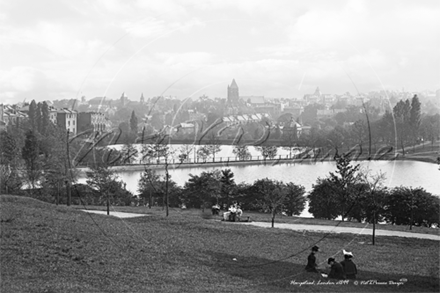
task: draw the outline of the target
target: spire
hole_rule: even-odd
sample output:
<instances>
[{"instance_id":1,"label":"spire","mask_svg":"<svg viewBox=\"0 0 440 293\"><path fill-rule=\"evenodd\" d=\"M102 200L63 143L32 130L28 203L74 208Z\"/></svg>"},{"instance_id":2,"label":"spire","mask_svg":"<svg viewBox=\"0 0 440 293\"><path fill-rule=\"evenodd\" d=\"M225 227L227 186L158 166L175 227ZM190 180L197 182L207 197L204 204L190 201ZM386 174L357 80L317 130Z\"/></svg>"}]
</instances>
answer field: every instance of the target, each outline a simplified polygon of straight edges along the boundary
<instances>
[{"instance_id":1,"label":"spire","mask_svg":"<svg viewBox=\"0 0 440 293\"><path fill-rule=\"evenodd\" d=\"M314 94L316 96L321 96L321 92L319 88L320 87L317 87Z\"/></svg>"},{"instance_id":2,"label":"spire","mask_svg":"<svg viewBox=\"0 0 440 293\"><path fill-rule=\"evenodd\" d=\"M231 84L230 88L238 88L237 84L236 83L234 78Z\"/></svg>"}]
</instances>

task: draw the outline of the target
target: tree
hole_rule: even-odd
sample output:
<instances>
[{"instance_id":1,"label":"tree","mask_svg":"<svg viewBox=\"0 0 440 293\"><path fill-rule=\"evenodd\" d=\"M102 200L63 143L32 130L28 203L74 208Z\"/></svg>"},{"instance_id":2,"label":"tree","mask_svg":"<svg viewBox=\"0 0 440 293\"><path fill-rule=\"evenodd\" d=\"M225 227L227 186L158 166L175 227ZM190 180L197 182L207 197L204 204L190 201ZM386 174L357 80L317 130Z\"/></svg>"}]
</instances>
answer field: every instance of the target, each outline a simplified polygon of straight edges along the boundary
<instances>
[{"instance_id":1,"label":"tree","mask_svg":"<svg viewBox=\"0 0 440 293\"><path fill-rule=\"evenodd\" d=\"M177 207L181 202L180 197L181 189L173 180L169 180L167 184L165 176L161 176L157 175L155 171L151 169L145 169L138 183L138 191L140 195L144 200L148 198L148 205L150 209L154 202L154 198L160 198L164 199L165 192L168 184L169 200L171 207ZM163 200L162 205L166 204Z\"/></svg>"},{"instance_id":2,"label":"tree","mask_svg":"<svg viewBox=\"0 0 440 293\"><path fill-rule=\"evenodd\" d=\"M42 104L38 102L36 112L36 117L38 133L43 134L43 127L42 110Z\"/></svg>"},{"instance_id":3,"label":"tree","mask_svg":"<svg viewBox=\"0 0 440 293\"><path fill-rule=\"evenodd\" d=\"M421 120L421 104L416 94L414 96L411 101L411 106L409 123L410 125L412 139L413 141L414 146L417 142Z\"/></svg>"},{"instance_id":4,"label":"tree","mask_svg":"<svg viewBox=\"0 0 440 293\"><path fill-rule=\"evenodd\" d=\"M221 184L221 193L222 205L225 204L230 207L231 202L231 198L236 185L235 184L234 177L234 173L230 170L232 169L226 169L221 171L221 176L220 180Z\"/></svg>"},{"instance_id":5,"label":"tree","mask_svg":"<svg viewBox=\"0 0 440 293\"><path fill-rule=\"evenodd\" d=\"M136 134L138 133L138 119L135 114L134 110L133 110L131 115L130 122L130 128L131 132L132 132Z\"/></svg>"},{"instance_id":6,"label":"tree","mask_svg":"<svg viewBox=\"0 0 440 293\"><path fill-rule=\"evenodd\" d=\"M312 186L312 190L308 196L309 206L308 211L316 218L332 220L336 218L340 213L339 207L339 203L336 196L336 192L333 188L332 183L328 178L318 178L317 183Z\"/></svg>"},{"instance_id":7,"label":"tree","mask_svg":"<svg viewBox=\"0 0 440 293\"><path fill-rule=\"evenodd\" d=\"M35 100L32 100L29 106L29 114L28 112L29 121L33 131L36 132L34 131L38 130L37 113L37 106Z\"/></svg>"},{"instance_id":8,"label":"tree","mask_svg":"<svg viewBox=\"0 0 440 293\"><path fill-rule=\"evenodd\" d=\"M209 153L213 155L213 161L215 162L215 154L221 151L221 147L220 142L217 136L212 132L211 131L211 135L209 137L208 144L204 147L206 147Z\"/></svg>"},{"instance_id":9,"label":"tree","mask_svg":"<svg viewBox=\"0 0 440 293\"><path fill-rule=\"evenodd\" d=\"M102 196L102 200L105 200L107 208L107 215L111 214L110 213L110 197L114 195L115 191L115 185L117 177L114 171L110 169L108 165L104 164L92 167L91 171L86 173L88 179L86 181L88 185L98 191L101 196Z\"/></svg>"},{"instance_id":10,"label":"tree","mask_svg":"<svg viewBox=\"0 0 440 293\"><path fill-rule=\"evenodd\" d=\"M202 146L198 148L197 153L197 157L202 159L205 163L210 154L210 149L206 146Z\"/></svg>"},{"instance_id":11,"label":"tree","mask_svg":"<svg viewBox=\"0 0 440 293\"><path fill-rule=\"evenodd\" d=\"M190 178L184 185L184 196L185 202L188 207L202 208L203 212L207 204L217 204L220 196L220 190L221 186L220 181L220 171L206 172L206 171L198 175L189 174Z\"/></svg>"},{"instance_id":12,"label":"tree","mask_svg":"<svg viewBox=\"0 0 440 293\"><path fill-rule=\"evenodd\" d=\"M300 215L302 211L303 211L305 207L306 199L304 196L305 192L305 188L303 186L297 185L294 184L290 182L285 185L285 190L287 194L284 204L283 208L286 213L291 216L296 215Z\"/></svg>"},{"instance_id":13,"label":"tree","mask_svg":"<svg viewBox=\"0 0 440 293\"><path fill-rule=\"evenodd\" d=\"M292 150L296 148L298 141L298 136L297 131L298 133L297 127L295 122L293 127L287 126L286 125L283 129L283 133L284 143L288 146L283 147L283 149L288 150L289 150L289 158L293 157L292 156Z\"/></svg>"},{"instance_id":14,"label":"tree","mask_svg":"<svg viewBox=\"0 0 440 293\"><path fill-rule=\"evenodd\" d=\"M336 173L330 172L329 181L336 197L339 207L340 216L342 217L342 221L344 221L344 217L346 217L351 207L354 203L356 199L357 192L354 186L361 181L357 173L360 167L359 164L352 166L351 161L348 154L342 154L340 157L339 154L336 158L336 166L337 170Z\"/></svg>"},{"instance_id":15,"label":"tree","mask_svg":"<svg viewBox=\"0 0 440 293\"><path fill-rule=\"evenodd\" d=\"M265 160L268 158L272 159L276 157L277 153L277 147L275 146L255 146L256 150L260 152L264 159Z\"/></svg>"},{"instance_id":16,"label":"tree","mask_svg":"<svg viewBox=\"0 0 440 293\"><path fill-rule=\"evenodd\" d=\"M194 146L192 145L182 145L179 151L180 151L179 155L178 155L180 163L182 163L191 158L189 158L190 153L194 151Z\"/></svg>"},{"instance_id":17,"label":"tree","mask_svg":"<svg viewBox=\"0 0 440 293\"><path fill-rule=\"evenodd\" d=\"M385 209L386 213L385 218L388 223L399 225L413 225L430 227L434 224L439 224L439 202L438 198L427 192L422 188L414 188L404 187L397 187L391 190L385 202Z\"/></svg>"},{"instance_id":18,"label":"tree","mask_svg":"<svg viewBox=\"0 0 440 293\"><path fill-rule=\"evenodd\" d=\"M407 140L409 129L410 112L411 108L409 100L404 101L400 100L394 107L393 109L394 117L395 123L396 121L397 137L401 146L403 154L405 154L405 145Z\"/></svg>"},{"instance_id":19,"label":"tree","mask_svg":"<svg viewBox=\"0 0 440 293\"><path fill-rule=\"evenodd\" d=\"M367 125L364 120L358 120L352 125L351 129L351 133L354 141L358 144L360 148L360 152L362 153L363 149L362 150L362 146L367 137L368 132Z\"/></svg>"},{"instance_id":20,"label":"tree","mask_svg":"<svg viewBox=\"0 0 440 293\"><path fill-rule=\"evenodd\" d=\"M165 159L164 160L165 174L165 184L164 201L166 213L167 218L169 215L169 182L170 177L169 170L169 163L173 156L174 151L170 149L165 140L166 135L159 133L152 137L154 144L148 144L142 146L142 153L144 157L147 156L157 158L157 163L159 163L161 158Z\"/></svg>"},{"instance_id":21,"label":"tree","mask_svg":"<svg viewBox=\"0 0 440 293\"><path fill-rule=\"evenodd\" d=\"M251 159L251 155L249 151L248 146L244 145L240 146L241 145L236 145L235 147L234 145L233 151L232 151L235 156L238 157L239 160L243 160L242 161Z\"/></svg>"},{"instance_id":22,"label":"tree","mask_svg":"<svg viewBox=\"0 0 440 293\"><path fill-rule=\"evenodd\" d=\"M424 140L432 142L431 143L431 148L434 149L434 142L439 138L440 128L440 114L430 116L426 115L422 117L421 126L421 134Z\"/></svg>"},{"instance_id":23,"label":"tree","mask_svg":"<svg viewBox=\"0 0 440 293\"><path fill-rule=\"evenodd\" d=\"M25 171L26 177L33 192L36 188L36 184L41 177L43 173L42 164L39 154L39 143L36 136L32 130L28 130L26 134L25 143L24 147L22 149L22 157L25 163Z\"/></svg>"},{"instance_id":24,"label":"tree","mask_svg":"<svg viewBox=\"0 0 440 293\"><path fill-rule=\"evenodd\" d=\"M8 194L12 192L16 192L20 191L22 184L19 174L20 166L20 154L17 142L14 137L7 132L3 130L0 134L0 155L0 192Z\"/></svg>"},{"instance_id":25,"label":"tree","mask_svg":"<svg viewBox=\"0 0 440 293\"><path fill-rule=\"evenodd\" d=\"M42 104L41 110L42 120L42 133L44 136L47 132L50 124L52 124L51 120L50 119L50 113L48 104L44 101Z\"/></svg>"},{"instance_id":26,"label":"tree","mask_svg":"<svg viewBox=\"0 0 440 293\"><path fill-rule=\"evenodd\" d=\"M134 144L126 143L128 144L124 144L123 148L121 150L122 155L121 159L121 163L124 164L131 164L137 160L138 151L137 150L133 145Z\"/></svg>"},{"instance_id":27,"label":"tree","mask_svg":"<svg viewBox=\"0 0 440 293\"><path fill-rule=\"evenodd\" d=\"M370 170L362 170L360 173L360 179L363 184L367 186L367 196L364 200L358 201L359 206L361 206L365 211L365 217L370 221L368 222L373 223L372 242L373 246L375 243L375 232L376 224L378 221L378 217L380 217L383 212L382 206L386 197L385 188L382 186L386 178L384 173L380 172L378 174L372 175L370 174Z\"/></svg>"},{"instance_id":28,"label":"tree","mask_svg":"<svg viewBox=\"0 0 440 293\"><path fill-rule=\"evenodd\" d=\"M281 213L283 211L286 201L288 193L283 182L270 179L266 178L264 179L260 179L254 182L253 189L256 194L256 205L260 207L264 211L269 211L271 214L271 227L274 228L275 217L277 213Z\"/></svg>"}]
</instances>

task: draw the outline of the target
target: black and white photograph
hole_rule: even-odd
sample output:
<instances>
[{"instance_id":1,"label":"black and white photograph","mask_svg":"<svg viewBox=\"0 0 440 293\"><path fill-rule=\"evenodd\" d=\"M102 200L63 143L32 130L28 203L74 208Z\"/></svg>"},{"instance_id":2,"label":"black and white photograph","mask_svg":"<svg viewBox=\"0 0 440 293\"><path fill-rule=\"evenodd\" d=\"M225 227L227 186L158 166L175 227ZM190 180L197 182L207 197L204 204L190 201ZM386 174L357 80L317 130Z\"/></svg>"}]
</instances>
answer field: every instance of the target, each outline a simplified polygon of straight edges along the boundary
<instances>
[{"instance_id":1,"label":"black and white photograph","mask_svg":"<svg viewBox=\"0 0 440 293\"><path fill-rule=\"evenodd\" d=\"M91 0L0 0L0 289L1 293L116 292L440 292L440 1L434 0Z\"/></svg>"}]
</instances>

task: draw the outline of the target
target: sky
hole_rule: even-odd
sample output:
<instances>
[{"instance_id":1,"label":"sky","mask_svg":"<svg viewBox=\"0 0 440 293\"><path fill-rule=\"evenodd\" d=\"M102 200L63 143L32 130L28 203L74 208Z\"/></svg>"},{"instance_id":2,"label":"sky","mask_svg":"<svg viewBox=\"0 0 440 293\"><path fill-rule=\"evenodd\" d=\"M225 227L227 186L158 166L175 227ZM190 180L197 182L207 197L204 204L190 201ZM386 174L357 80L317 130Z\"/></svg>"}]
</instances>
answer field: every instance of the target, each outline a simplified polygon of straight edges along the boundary
<instances>
[{"instance_id":1,"label":"sky","mask_svg":"<svg viewBox=\"0 0 440 293\"><path fill-rule=\"evenodd\" d=\"M203 96L226 98L228 85L235 78L242 96L259 95L275 98L301 98L319 87L322 93L337 94L385 90L412 91L436 90L440 88L440 1L376 0L324 1L260 0L123 0L13 0L0 0L0 98L2 103L11 104L35 99L35 101L103 97L116 100L124 93L132 100L139 100L142 93L146 98L156 96L174 96L181 99Z\"/></svg>"}]
</instances>

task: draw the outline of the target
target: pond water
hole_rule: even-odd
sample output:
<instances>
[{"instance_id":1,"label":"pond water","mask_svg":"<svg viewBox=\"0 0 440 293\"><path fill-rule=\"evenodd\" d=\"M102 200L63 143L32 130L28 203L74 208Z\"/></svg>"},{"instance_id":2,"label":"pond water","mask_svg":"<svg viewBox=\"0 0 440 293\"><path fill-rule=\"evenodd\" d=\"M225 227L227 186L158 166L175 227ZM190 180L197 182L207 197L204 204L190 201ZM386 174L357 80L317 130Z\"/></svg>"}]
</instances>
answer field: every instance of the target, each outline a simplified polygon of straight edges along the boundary
<instances>
[{"instance_id":1,"label":"pond water","mask_svg":"<svg viewBox=\"0 0 440 293\"><path fill-rule=\"evenodd\" d=\"M316 183L317 179L327 177L329 173L336 171L336 166L335 162L304 162L295 164L291 163L267 164L240 166L193 167L187 168L170 167L171 179L182 187L189 178L189 174L198 175L204 171L211 171L217 169L230 169L234 174L235 183L245 182L252 183L256 180L266 178L278 180L304 186L307 192L312 191L312 185ZM440 196L440 171L438 165L429 163L413 161L364 161L360 162L352 162L355 164L359 163L364 170L370 170L370 174L374 175L380 172L385 173L386 180L384 182L384 186L389 187L403 186L408 187L422 187L427 191L435 195ZM126 171L118 173L119 178L126 183L127 189L135 194L137 193L137 189L138 181L141 175L142 171ZM233 157L231 146L222 146L222 150L217 157ZM289 152L285 149L279 148L279 154L286 156ZM248 147L254 157L259 155L253 147ZM301 216L310 217L306 207ZM165 171L159 169L156 173L163 175ZM85 178L81 178L79 182L85 183Z\"/></svg>"},{"instance_id":2,"label":"pond water","mask_svg":"<svg viewBox=\"0 0 440 293\"><path fill-rule=\"evenodd\" d=\"M204 171L211 171L217 169L231 169L234 174L235 182L238 183L242 182L251 183L262 178L266 178L289 182L304 186L306 191L310 191L318 178L324 178L331 172L337 171L335 162L318 162L314 163L287 164L283 163L272 165L268 164L264 165L209 167L179 168L170 170L171 179L181 186L189 179L189 174L198 175ZM385 173L386 178L384 185L388 187L404 186L411 187L422 187L427 191L436 195L440 195L440 172L437 165L428 163L412 161L363 161L361 162L353 162L361 164L361 168L368 169L373 175L379 172ZM127 183L127 189L136 193L137 183L142 172L140 171L119 172L118 174L120 179ZM164 174L164 170L157 170L157 174Z\"/></svg>"}]
</instances>

